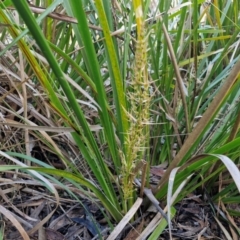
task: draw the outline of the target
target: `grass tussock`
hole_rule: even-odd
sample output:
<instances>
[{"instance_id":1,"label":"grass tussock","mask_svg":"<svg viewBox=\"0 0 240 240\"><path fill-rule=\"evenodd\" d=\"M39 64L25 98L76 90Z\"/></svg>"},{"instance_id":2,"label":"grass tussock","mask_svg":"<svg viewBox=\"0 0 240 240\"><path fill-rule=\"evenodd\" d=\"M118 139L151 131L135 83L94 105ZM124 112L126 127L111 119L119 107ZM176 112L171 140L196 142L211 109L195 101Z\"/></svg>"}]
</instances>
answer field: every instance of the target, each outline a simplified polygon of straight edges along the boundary
<instances>
[{"instance_id":1,"label":"grass tussock","mask_svg":"<svg viewBox=\"0 0 240 240\"><path fill-rule=\"evenodd\" d=\"M126 1L33 1L5 0L0 3L0 127L1 135L0 148L1 192L1 220L7 225L0 228L0 237L29 239L45 228L45 237L54 229L56 237L71 238L66 230L78 223L89 230L78 234L85 239L113 237L139 239L166 239L208 236L224 239L239 239L239 185L240 107L239 74L240 70L239 49L239 5L237 1ZM195 210L198 220L188 216L187 212ZM65 219L58 227L55 222ZM13 224L17 228L9 232Z\"/></svg>"}]
</instances>

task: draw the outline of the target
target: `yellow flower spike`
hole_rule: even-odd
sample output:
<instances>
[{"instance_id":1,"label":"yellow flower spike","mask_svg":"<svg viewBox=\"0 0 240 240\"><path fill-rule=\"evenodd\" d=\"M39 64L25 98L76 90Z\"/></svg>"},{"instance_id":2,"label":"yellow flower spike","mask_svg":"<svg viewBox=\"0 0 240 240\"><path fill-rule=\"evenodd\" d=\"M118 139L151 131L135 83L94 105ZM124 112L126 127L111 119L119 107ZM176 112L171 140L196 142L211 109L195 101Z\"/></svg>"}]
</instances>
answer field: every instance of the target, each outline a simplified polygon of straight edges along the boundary
<instances>
[{"instance_id":1,"label":"yellow flower spike","mask_svg":"<svg viewBox=\"0 0 240 240\"><path fill-rule=\"evenodd\" d=\"M127 113L128 119L130 126L129 130L127 134L127 149L125 158L126 164L122 169L122 173L123 179L122 184L123 184L122 188L124 193L125 203L129 208L134 200L134 194L133 181L137 174L138 176L138 171L135 170L140 161L145 157L145 150L147 149L148 145L149 126L144 123L150 122L149 117L150 100L151 100L149 92L150 83L148 79L147 64L147 40L148 34L146 34L145 29L142 4L140 0L134 0L133 5L135 13L137 29L137 35L135 56L135 60L133 66L133 75L130 84L131 92L130 90L127 96L130 103L130 112Z\"/></svg>"},{"instance_id":2,"label":"yellow flower spike","mask_svg":"<svg viewBox=\"0 0 240 240\"><path fill-rule=\"evenodd\" d=\"M133 3L135 13L136 17L137 30L137 34L138 40L140 40L142 31L143 23L143 12L141 0L134 0Z\"/></svg>"}]
</instances>

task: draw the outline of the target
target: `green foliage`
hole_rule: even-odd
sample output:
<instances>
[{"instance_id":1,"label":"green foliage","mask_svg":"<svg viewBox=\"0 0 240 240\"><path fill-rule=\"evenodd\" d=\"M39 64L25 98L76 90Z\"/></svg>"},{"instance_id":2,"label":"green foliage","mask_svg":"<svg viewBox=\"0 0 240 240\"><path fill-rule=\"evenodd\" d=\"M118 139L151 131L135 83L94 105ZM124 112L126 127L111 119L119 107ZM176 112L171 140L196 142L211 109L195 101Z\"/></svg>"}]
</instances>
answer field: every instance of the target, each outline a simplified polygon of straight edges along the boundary
<instances>
[{"instance_id":1,"label":"green foliage","mask_svg":"<svg viewBox=\"0 0 240 240\"><path fill-rule=\"evenodd\" d=\"M39 173L60 176L91 191L115 220L119 222L128 211L137 197L137 192L133 183L134 178L141 178L141 161L145 159L148 165L146 175L146 188L151 182L149 168L167 161L168 168L153 192L159 200L167 200L169 175L175 170L174 182L169 183L174 193L180 186L184 188L174 201L176 203L202 185L206 185L208 189L212 188L221 173L227 168L231 174L234 170L233 182L239 181L240 173L231 161L237 165L239 161L240 91L239 71L240 67L238 40L240 30L238 1L214 1L208 5L202 1L181 1L176 5L170 1L160 1L159 7L153 7L151 1L115 1L86 1L78 0L60 1L39 1L39 7L47 8L40 15L32 14L33 9L25 1L13 0L0 3L0 18L2 23L7 25L7 30L1 35L1 41L10 41L8 48L1 52L2 56L16 44L26 60L24 70L34 83L40 82L46 96L45 100L54 121L72 129L71 135L80 152L81 159L89 168L93 181L87 178L85 172L67 161L61 151L57 151L55 145L58 141L48 142L50 146L67 165L69 172L54 169L49 166L36 168ZM215 202L227 195L225 202L239 202L236 193L232 196L223 189L212 198ZM9 7L12 3L21 17L19 23L14 19ZM150 238L155 240L165 226L166 222L162 222ZM46 16L54 10L65 12L56 20L54 15ZM180 185L190 176L187 186ZM215 157L221 158L225 165L217 162ZM231 184L231 192L237 190L236 185ZM93 132L91 124L100 128ZM225 180L231 177L228 173Z\"/></svg>"}]
</instances>

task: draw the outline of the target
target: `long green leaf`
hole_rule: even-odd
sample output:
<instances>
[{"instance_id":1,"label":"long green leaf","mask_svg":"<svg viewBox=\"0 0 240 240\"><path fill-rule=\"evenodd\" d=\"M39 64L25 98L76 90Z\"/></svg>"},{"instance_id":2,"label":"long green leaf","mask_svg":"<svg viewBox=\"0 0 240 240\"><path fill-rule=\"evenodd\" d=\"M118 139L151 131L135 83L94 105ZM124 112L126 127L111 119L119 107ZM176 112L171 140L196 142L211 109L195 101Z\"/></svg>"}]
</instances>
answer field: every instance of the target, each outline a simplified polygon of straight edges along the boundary
<instances>
[{"instance_id":1,"label":"long green leaf","mask_svg":"<svg viewBox=\"0 0 240 240\"><path fill-rule=\"evenodd\" d=\"M82 111L79 106L73 93L68 83L65 79L64 75L47 42L41 30L33 16L26 2L22 1L12 0L15 6L21 16L28 27L29 31L31 32L43 53L52 69L56 77L56 79L60 84L64 91L68 99L69 103L75 114L80 124L78 127L78 123L72 124L72 120L70 120L58 99L53 99L56 101L50 103L55 110L73 127L77 132L72 134L83 153L100 184L107 197L109 198L111 202L118 206L118 202L115 200L117 199L110 178L109 173L103 160L101 154L93 136L86 120ZM85 142L91 149L94 152L95 156L90 157L89 151L84 144L79 136L82 128L83 133L82 137L88 142ZM98 167L102 167L101 168L100 172ZM46 87L47 91L49 89Z\"/></svg>"}]
</instances>

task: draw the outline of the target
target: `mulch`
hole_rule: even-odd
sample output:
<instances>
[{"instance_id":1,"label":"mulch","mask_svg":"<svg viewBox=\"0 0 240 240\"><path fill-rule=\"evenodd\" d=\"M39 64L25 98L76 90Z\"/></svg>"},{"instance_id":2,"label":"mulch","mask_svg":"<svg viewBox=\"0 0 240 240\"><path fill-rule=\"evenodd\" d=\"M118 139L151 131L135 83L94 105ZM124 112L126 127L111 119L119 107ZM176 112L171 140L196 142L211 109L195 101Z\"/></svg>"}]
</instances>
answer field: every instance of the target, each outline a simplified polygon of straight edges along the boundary
<instances>
[{"instance_id":1,"label":"mulch","mask_svg":"<svg viewBox=\"0 0 240 240\"><path fill-rule=\"evenodd\" d=\"M10 240L14 239L18 240L23 239L18 229L13 222L9 220L11 215L14 219L20 223L22 227L27 233L51 213L54 212L48 221L41 227L34 232L30 237L31 240L40 239L52 240L63 239L72 240L83 239L87 240L94 239L100 239L98 235L101 231L102 239L106 239L111 232L104 209L95 201L91 201L86 198L79 201L75 199L62 189L58 189L60 197L60 203L56 210L56 203L54 198L44 186L33 180L28 179L26 174L15 176L9 172L0 179L1 186L0 193L1 196L0 201L1 206L8 211L9 215L5 215L1 214L1 227L4 232L4 240ZM217 218L229 232L229 224L222 216L217 214L213 209L211 205L204 200L202 195L192 194L174 206L177 211L175 216L172 221L171 231L173 239L194 239L198 240L209 239L227 239L224 234L216 219ZM143 212L139 211L138 217L134 221L127 225L117 239L131 240L136 239L142 231L156 215L156 210L152 206L151 210ZM163 232L159 239L169 239L169 230L168 226ZM83 198L74 187L69 185L79 198Z\"/></svg>"}]
</instances>

